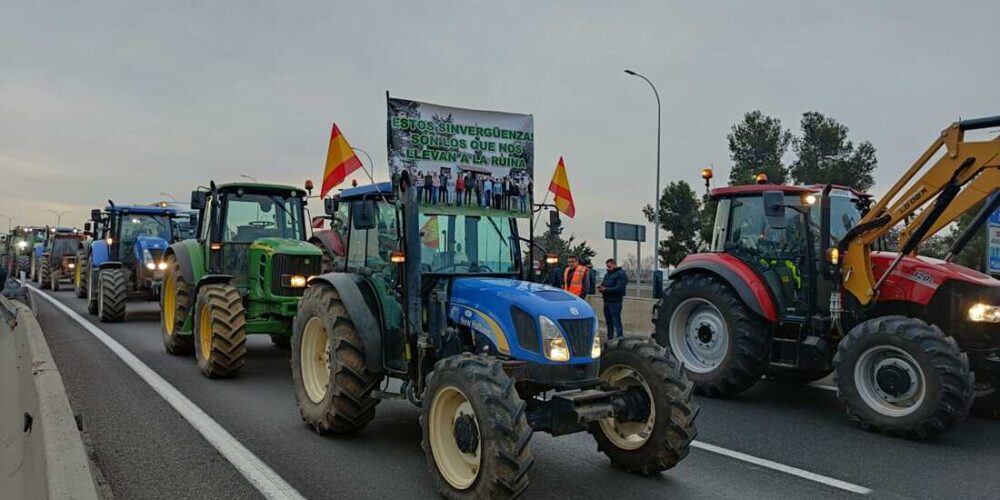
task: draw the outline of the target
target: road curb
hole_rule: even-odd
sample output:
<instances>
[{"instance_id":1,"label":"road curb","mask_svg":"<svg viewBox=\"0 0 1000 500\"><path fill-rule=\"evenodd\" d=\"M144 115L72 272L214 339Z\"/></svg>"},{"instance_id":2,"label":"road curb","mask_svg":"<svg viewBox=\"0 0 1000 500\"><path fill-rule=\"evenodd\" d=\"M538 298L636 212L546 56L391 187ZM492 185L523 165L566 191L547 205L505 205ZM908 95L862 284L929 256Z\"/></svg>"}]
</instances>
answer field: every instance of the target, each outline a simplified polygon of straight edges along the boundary
<instances>
[{"instance_id":1,"label":"road curb","mask_svg":"<svg viewBox=\"0 0 1000 500\"><path fill-rule=\"evenodd\" d=\"M20 435L23 465L13 474L21 476L12 487L24 494L23 498L36 498L94 500L99 499L92 477L86 452L59 372L32 309L25 305L0 296L0 304L4 308L5 324L0 329L0 334L10 335L16 348L19 402L16 406L17 414L30 414L30 430ZM7 491L7 486L0 484L0 492ZM11 325L7 320L12 318L15 323Z\"/></svg>"}]
</instances>

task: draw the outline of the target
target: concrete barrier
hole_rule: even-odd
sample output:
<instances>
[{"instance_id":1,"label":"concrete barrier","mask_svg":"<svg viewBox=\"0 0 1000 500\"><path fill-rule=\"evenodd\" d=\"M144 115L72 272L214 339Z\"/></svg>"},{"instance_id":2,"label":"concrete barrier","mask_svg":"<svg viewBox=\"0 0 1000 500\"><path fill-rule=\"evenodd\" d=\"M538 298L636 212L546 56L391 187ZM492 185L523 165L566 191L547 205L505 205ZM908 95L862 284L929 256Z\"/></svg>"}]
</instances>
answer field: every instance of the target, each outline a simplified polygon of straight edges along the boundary
<instances>
[{"instance_id":1,"label":"concrete barrier","mask_svg":"<svg viewBox=\"0 0 1000 500\"><path fill-rule=\"evenodd\" d=\"M623 301L622 321L624 330L627 335L635 335L648 336L652 334L654 330L652 322L652 310L657 301L652 299L630 297L626 297ZM603 314L603 299L598 295L593 296L588 296L587 300L598 314L601 331L606 333L606 327Z\"/></svg>"},{"instance_id":2,"label":"concrete barrier","mask_svg":"<svg viewBox=\"0 0 1000 500\"><path fill-rule=\"evenodd\" d=\"M0 499L56 499L97 500L97 495L84 446L61 379L36 318L29 307L0 296Z\"/></svg>"}]
</instances>

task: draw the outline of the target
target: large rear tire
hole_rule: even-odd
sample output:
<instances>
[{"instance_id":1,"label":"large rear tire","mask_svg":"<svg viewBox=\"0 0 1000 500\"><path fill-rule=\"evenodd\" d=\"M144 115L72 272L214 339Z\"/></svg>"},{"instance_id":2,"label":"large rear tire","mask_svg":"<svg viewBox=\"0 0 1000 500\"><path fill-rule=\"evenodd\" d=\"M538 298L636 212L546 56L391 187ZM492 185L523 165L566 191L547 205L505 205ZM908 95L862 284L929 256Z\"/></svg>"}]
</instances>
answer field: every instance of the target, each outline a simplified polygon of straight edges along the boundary
<instances>
[{"instance_id":1,"label":"large rear tire","mask_svg":"<svg viewBox=\"0 0 1000 500\"><path fill-rule=\"evenodd\" d=\"M51 270L50 269L50 260L47 254L43 256L40 265L39 275L38 280L38 285L43 289L49 289L51 284L50 279Z\"/></svg>"},{"instance_id":2,"label":"large rear tire","mask_svg":"<svg viewBox=\"0 0 1000 500\"><path fill-rule=\"evenodd\" d=\"M450 499L517 498L529 484L527 473L533 463L533 456L528 446L532 433L526 418L526 406L515 389L514 380L506 375L499 359L462 354L439 360L428 377L420 422L422 429L422 445L440 493Z\"/></svg>"},{"instance_id":3,"label":"large rear tire","mask_svg":"<svg viewBox=\"0 0 1000 500\"><path fill-rule=\"evenodd\" d=\"M61 274L59 269L54 270L50 270L49 275L49 280L50 286L49 288L53 291L60 291L60 286Z\"/></svg>"},{"instance_id":4,"label":"large rear tire","mask_svg":"<svg viewBox=\"0 0 1000 500\"><path fill-rule=\"evenodd\" d=\"M375 418L375 407L379 401L371 396L383 377L366 365L363 342L335 289L330 285L316 283L305 291L294 320L291 341L291 366L295 393L302 419L319 434L352 432L361 429Z\"/></svg>"},{"instance_id":5,"label":"large rear tire","mask_svg":"<svg viewBox=\"0 0 1000 500\"><path fill-rule=\"evenodd\" d=\"M97 310L98 318L103 322L120 322L124 320L126 315L126 305L128 292L127 273L125 269L120 268L100 269L98 275L98 284L99 288Z\"/></svg>"},{"instance_id":6,"label":"large rear tire","mask_svg":"<svg viewBox=\"0 0 1000 500\"><path fill-rule=\"evenodd\" d=\"M198 365L203 375L209 378L221 378L233 376L239 372L244 365L246 350L245 312L239 291L229 283L204 284L200 289L197 299L195 313L195 348Z\"/></svg>"},{"instance_id":7,"label":"large rear tire","mask_svg":"<svg viewBox=\"0 0 1000 500\"><path fill-rule=\"evenodd\" d=\"M76 252L76 267L74 273L74 290L77 298L87 298L87 280L89 276L89 270L87 264L86 254L83 250Z\"/></svg>"},{"instance_id":8,"label":"large rear tire","mask_svg":"<svg viewBox=\"0 0 1000 500\"><path fill-rule=\"evenodd\" d=\"M190 295L190 286L185 280L179 263L172 253L166 258L167 266L163 280L163 286L160 296L161 315L160 317L162 342L167 353L175 355L191 355L194 351L193 339L191 335L183 335L181 331L190 313L191 300Z\"/></svg>"},{"instance_id":9,"label":"large rear tire","mask_svg":"<svg viewBox=\"0 0 1000 500\"><path fill-rule=\"evenodd\" d=\"M967 417L974 398L974 383L966 354L960 351L954 339L946 336L941 329L918 319L901 316L886 316L865 321L857 326L840 342L834 361L838 398L846 403L849 416L866 429L911 439L923 439L942 433Z\"/></svg>"},{"instance_id":10,"label":"large rear tire","mask_svg":"<svg viewBox=\"0 0 1000 500\"><path fill-rule=\"evenodd\" d=\"M683 364L686 374L699 392L711 397L726 397L735 395L751 387L760 379L768 365L771 335L769 325L749 309L728 285L711 276L696 273L684 275L671 283L657 307L655 340L670 351Z\"/></svg>"},{"instance_id":11,"label":"large rear tire","mask_svg":"<svg viewBox=\"0 0 1000 500\"><path fill-rule=\"evenodd\" d=\"M605 343L601 359L600 377L607 384L621 390L638 392L638 398L629 398L633 401L645 401L645 418L626 421L609 418L590 424L589 431L596 440L599 450L609 457L612 466L631 472L653 474L672 468L688 455L690 443L695 439L697 432L694 422L700 408L693 402L694 385L684 374L679 362L664 348L646 339L618 338Z\"/></svg>"}]
</instances>

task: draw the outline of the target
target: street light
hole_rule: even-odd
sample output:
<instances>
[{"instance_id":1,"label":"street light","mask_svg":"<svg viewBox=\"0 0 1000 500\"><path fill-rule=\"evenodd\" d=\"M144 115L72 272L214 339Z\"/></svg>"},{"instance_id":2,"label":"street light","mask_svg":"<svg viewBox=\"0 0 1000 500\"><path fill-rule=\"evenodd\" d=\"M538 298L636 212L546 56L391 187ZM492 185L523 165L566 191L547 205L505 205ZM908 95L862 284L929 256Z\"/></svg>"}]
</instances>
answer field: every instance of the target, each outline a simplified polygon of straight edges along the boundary
<instances>
[{"instance_id":1,"label":"street light","mask_svg":"<svg viewBox=\"0 0 1000 500\"><path fill-rule=\"evenodd\" d=\"M61 220L62 216L66 214L71 212L70 210L60 211L56 211L51 209L47 209L47 211L53 214L57 217L57 221L56 226L61 226Z\"/></svg>"},{"instance_id":2,"label":"street light","mask_svg":"<svg viewBox=\"0 0 1000 500\"><path fill-rule=\"evenodd\" d=\"M658 232L660 225L660 215L659 199L661 195L660 188L660 178L661 122L661 102L656 88L650 80L644 76L629 69L623 70L627 74L641 78L650 86L654 93L657 103L657 147L655 196L653 205L654 211L654 235L653 242L654 248L653 253L655 265L654 269L659 270L658 244L659 244Z\"/></svg>"}]
</instances>

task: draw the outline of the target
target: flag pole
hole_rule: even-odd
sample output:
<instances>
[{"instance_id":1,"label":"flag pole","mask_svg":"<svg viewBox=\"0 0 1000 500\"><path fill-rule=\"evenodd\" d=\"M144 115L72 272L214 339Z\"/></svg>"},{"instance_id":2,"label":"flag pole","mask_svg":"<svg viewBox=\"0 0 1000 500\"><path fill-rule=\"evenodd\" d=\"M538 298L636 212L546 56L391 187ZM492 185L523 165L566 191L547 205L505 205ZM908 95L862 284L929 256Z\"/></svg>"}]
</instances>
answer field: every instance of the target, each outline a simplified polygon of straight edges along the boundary
<instances>
[{"instance_id":1,"label":"flag pole","mask_svg":"<svg viewBox=\"0 0 1000 500\"><path fill-rule=\"evenodd\" d=\"M535 225L539 224L538 223L538 219L540 216L541 212L541 208L544 208L548 199L549 195L551 191L547 189L546 194L541 204L536 206L540 207L540 209L535 217L534 224Z\"/></svg>"}]
</instances>

